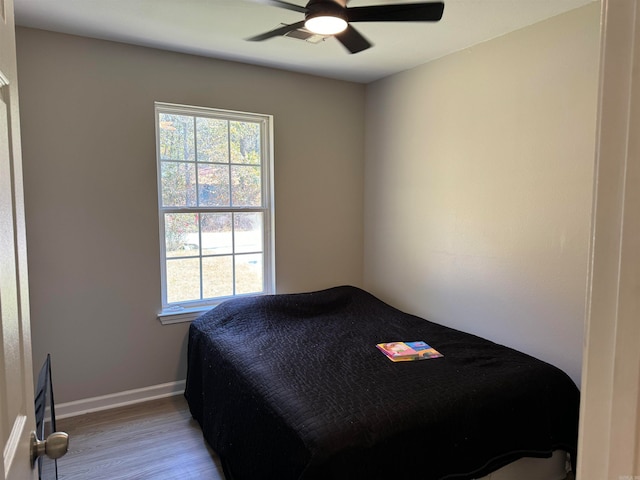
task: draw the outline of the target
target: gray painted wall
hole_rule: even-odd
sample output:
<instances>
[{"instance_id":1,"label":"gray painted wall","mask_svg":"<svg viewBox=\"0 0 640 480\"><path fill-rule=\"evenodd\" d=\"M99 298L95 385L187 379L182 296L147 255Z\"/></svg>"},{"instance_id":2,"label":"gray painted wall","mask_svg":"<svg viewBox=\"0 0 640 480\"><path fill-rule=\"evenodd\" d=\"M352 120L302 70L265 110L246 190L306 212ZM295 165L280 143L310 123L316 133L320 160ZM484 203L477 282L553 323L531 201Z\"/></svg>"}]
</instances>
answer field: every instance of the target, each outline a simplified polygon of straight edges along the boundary
<instances>
[{"instance_id":1,"label":"gray painted wall","mask_svg":"<svg viewBox=\"0 0 640 480\"><path fill-rule=\"evenodd\" d=\"M367 86L367 156L365 170L365 287L389 302L434 321L504 343L561 367L579 384L581 372L593 182L599 62L599 3L592 4Z\"/></svg>"},{"instance_id":2,"label":"gray painted wall","mask_svg":"<svg viewBox=\"0 0 640 480\"><path fill-rule=\"evenodd\" d=\"M341 284L362 284L364 121L365 86L264 68L18 27L17 38L30 282L33 352L35 368L51 352L57 401L63 403L185 379L187 323L162 327L155 315L161 309L153 101L216 107L275 115L276 278L278 292L306 291Z\"/></svg>"},{"instance_id":3,"label":"gray painted wall","mask_svg":"<svg viewBox=\"0 0 640 480\"><path fill-rule=\"evenodd\" d=\"M594 4L367 86L263 68L21 28L17 32L31 294L34 363L48 352L53 354L57 400L65 402L184 379L187 324L161 326L155 317L160 305L153 116L153 100L275 114L276 251L278 292L302 291L347 283L365 286L389 302L419 315L517 347L560 366L578 382L580 376L595 134L599 11Z\"/></svg>"}]
</instances>

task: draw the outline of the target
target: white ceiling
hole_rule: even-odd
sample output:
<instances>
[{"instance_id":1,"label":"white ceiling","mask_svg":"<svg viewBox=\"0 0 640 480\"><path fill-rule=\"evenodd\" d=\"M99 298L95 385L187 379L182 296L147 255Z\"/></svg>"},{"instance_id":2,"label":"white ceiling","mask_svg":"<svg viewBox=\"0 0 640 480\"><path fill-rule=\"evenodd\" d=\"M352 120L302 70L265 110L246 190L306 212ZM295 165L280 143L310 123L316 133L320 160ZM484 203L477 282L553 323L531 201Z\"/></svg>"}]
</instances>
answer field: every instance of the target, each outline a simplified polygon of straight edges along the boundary
<instances>
[{"instance_id":1,"label":"white ceiling","mask_svg":"<svg viewBox=\"0 0 640 480\"><path fill-rule=\"evenodd\" d=\"M16 21L18 25L187 53L279 68L345 80L366 83L421 64L597 0L446 0L443 18L439 23L358 23L353 25L375 46L357 54L350 54L332 37L318 44L284 37L279 37L260 42L249 42L244 39L280 26L303 20L303 14L247 0L14 0ZM349 7L390 3L407 3L413 0L350 0ZM306 0L288 0L290 4L306 5Z\"/></svg>"}]
</instances>

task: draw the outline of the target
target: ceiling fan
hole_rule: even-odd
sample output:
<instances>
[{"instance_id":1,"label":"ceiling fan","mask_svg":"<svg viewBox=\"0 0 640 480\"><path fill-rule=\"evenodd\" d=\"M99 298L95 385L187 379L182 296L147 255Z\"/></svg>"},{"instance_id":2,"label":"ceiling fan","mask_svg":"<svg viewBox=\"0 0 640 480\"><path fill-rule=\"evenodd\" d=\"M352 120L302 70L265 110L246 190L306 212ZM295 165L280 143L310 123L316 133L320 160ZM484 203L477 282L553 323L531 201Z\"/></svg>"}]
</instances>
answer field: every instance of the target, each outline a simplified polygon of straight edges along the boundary
<instances>
[{"instance_id":1,"label":"ceiling fan","mask_svg":"<svg viewBox=\"0 0 640 480\"><path fill-rule=\"evenodd\" d=\"M282 36L303 27L313 33L337 38L347 50L354 54L369 48L373 45L349 24L355 22L433 22L438 21L442 18L444 7L444 2L410 3L378 5L355 7L347 7L348 0L310 0L305 7L280 0L252 0L258 3L266 4L305 14L305 20L280 27L262 34L246 39L250 41L261 41L278 36Z\"/></svg>"}]
</instances>

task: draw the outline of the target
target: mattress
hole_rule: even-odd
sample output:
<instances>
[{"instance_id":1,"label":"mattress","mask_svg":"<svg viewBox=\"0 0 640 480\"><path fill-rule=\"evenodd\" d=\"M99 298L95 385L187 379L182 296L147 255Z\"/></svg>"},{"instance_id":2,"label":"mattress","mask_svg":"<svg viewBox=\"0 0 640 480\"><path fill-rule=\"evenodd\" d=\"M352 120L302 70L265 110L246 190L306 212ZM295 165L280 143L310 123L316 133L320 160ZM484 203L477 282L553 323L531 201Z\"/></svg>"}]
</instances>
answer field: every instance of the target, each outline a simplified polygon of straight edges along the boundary
<instances>
[{"instance_id":1,"label":"mattress","mask_svg":"<svg viewBox=\"0 0 640 480\"><path fill-rule=\"evenodd\" d=\"M490 474L477 480L566 480L568 475L567 464L567 453L556 449L551 457L547 458L537 458L525 457L509 464Z\"/></svg>"}]
</instances>

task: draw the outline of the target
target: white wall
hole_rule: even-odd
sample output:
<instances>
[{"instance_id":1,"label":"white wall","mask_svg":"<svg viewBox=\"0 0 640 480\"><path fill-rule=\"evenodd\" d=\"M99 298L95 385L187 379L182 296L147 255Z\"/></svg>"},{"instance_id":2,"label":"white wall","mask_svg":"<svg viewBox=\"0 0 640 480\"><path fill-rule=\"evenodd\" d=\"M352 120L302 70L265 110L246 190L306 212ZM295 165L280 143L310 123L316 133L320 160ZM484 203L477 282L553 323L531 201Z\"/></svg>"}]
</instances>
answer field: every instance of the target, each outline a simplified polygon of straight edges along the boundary
<instances>
[{"instance_id":1,"label":"white wall","mask_svg":"<svg viewBox=\"0 0 640 480\"><path fill-rule=\"evenodd\" d=\"M512 346L563 368L579 385L581 368L594 162L599 46L599 5L595 3L367 86L365 192L365 287L391 303L429 319Z\"/></svg>"},{"instance_id":2,"label":"white wall","mask_svg":"<svg viewBox=\"0 0 640 480\"><path fill-rule=\"evenodd\" d=\"M30 283L34 364L37 369L49 351L52 355L57 402L67 402L185 379L186 366L186 339L188 324L161 326L156 317L161 305L153 101L160 101L272 114L275 122L276 271L278 292L306 291L342 284L362 284L364 120L364 86L276 70L29 29L19 28L17 34Z\"/></svg>"}]
</instances>

